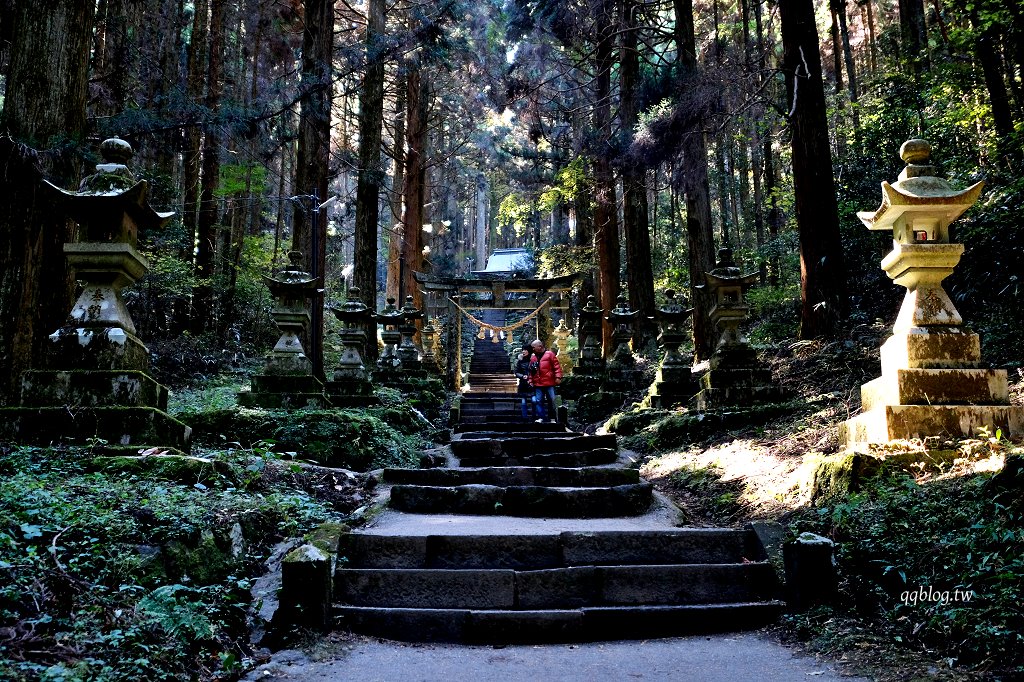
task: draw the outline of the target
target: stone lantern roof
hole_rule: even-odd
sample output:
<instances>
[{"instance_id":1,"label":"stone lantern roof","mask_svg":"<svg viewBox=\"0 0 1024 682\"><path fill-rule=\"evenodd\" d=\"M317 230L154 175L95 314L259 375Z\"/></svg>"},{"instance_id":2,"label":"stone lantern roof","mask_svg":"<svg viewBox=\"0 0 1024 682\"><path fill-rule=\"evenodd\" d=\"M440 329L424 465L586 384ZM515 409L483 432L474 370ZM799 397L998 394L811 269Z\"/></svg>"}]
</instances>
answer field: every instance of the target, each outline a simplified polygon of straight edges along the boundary
<instances>
[{"instance_id":1,"label":"stone lantern roof","mask_svg":"<svg viewBox=\"0 0 1024 682\"><path fill-rule=\"evenodd\" d=\"M103 162L96 166L96 173L85 178L77 191L69 191L44 181L57 195L65 213L80 226L79 242L125 243L136 246L138 229L160 228L173 216L175 212L157 212L148 203L148 182L138 181L127 165L133 154L132 146L118 138L111 138L101 144L100 151Z\"/></svg>"},{"instance_id":2,"label":"stone lantern roof","mask_svg":"<svg viewBox=\"0 0 1024 682\"><path fill-rule=\"evenodd\" d=\"M882 203L876 211L858 212L858 216L870 230L893 229L896 241L906 243L925 241L948 242L947 227L979 199L984 182L979 182L964 190L955 189L948 181L936 175L936 168L930 162L931 146L927 141L919 139L907 140L901 147L900 155L907 165L895 183L882 182ZM927 228L927 221L935 227L930 232ZM908 220L912 229L906 230Z\"/></svg>"}]
</instances>

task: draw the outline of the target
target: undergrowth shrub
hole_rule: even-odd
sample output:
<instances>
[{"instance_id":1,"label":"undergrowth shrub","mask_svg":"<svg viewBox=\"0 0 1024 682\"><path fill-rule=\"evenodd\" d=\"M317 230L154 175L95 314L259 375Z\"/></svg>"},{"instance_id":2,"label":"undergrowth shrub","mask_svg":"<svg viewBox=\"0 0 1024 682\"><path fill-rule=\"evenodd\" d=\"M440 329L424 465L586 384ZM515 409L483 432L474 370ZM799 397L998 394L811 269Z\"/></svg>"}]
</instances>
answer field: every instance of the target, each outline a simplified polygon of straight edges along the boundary
<instances>
[{"instance_id":1,"label":"undergrowth shrub","mask_svg":"<svg viewBox=\"0 0 1024 682\"><path fill-rule=\"evenodd\" d=\"M805 512L795 525L797 532L808 530L830 536L837 542L837 559L841 582L840 609L865 618L881 618L901 633L897 636L917 647L930 649L955 662L1015 674L1024 673L1024 613L1019 606L1024 595L1024 507L1018 498L994 495L986 474L919 484L907 475L896 475L839 502ZM933 598L911 598L923 590ZM971 595L969 600L953 598L964 593Z\"/></svg>"}]
</instances>

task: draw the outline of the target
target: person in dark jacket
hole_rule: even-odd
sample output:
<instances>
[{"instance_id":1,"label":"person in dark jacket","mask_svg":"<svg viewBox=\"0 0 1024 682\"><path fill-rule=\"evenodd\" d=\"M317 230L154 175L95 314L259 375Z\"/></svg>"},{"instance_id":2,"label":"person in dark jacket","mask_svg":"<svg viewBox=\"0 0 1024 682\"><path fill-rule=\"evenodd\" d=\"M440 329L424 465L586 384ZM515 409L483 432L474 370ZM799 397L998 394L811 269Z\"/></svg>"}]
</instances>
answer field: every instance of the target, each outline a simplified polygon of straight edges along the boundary
<instances>
[{"instance_id":1,"label":"person in dark jacket","mask_svg":"<svg viewBox=\"0 0 1024 682\"><path fill-rule=\"evenodd\" d=\"M530 365L532 357L532 349L528 346L524 346L520 351L514 367L514 373L518 380L518 384L517 391L521 401L522 416L525 421L531 419L534 411L535 399L535 390L530 381Z\"/></svg>"},{"instance_id":2,"label":"person in dark jacket","mask_svg":"<svg viewBox=\"0 0 1024 682\"><path fill-rule=\"evenodd\" d=\"M531 345L533 353L530 363L530 379L535 391L536 408L538 413L538 421L544 421L545 415L550 422L557 421L557 412L555 402L555 388L562 380L562 369L554 352L545 348L543 342L538 339L533 341Z\"/></svg>"}]
</instances>

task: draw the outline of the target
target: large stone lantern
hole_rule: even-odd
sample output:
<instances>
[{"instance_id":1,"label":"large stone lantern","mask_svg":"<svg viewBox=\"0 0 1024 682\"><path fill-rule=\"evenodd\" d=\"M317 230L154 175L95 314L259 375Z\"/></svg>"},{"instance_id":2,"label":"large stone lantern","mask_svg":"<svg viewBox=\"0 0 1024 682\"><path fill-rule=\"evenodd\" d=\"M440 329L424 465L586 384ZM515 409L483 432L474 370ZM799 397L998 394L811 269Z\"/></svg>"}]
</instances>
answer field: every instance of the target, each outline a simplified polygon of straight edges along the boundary
<instances>
[{"instance_id":1,"label":"large stone lantern","mask_svg":"<svg viewBox=\"0 0 1024 682\"><path fill-rule=\"evenodd\" d=\"M964 245L950 242L949 225L978 200L983 183L979 182L964 190L954 189L930 164L930 146L925 140L910 140L903 144L899 153L907 165L895 183L882 182L882 204L876 211L857 214L869 229L893 231L893 249L880 263L890 279L907 289L890 338L881 347L882 376L861 387L863 413L842 425L841 432L848 444L937 435L968 436L982 428L1002 431L1004 435L1019 434L1024 430L1024 408L1009 406L1006 370L982 369L979 336L968 329L941 284L952 273L964 250Z\"/></svg>"},{"instance_id":2,"label":"large stone lantern","mask_svg":"<svg viewBox=\"0 0 1024 682\"><path fill-rule=\"evenodd\" d=\"M384 347L378 358L377 365L377 374L382 380L389 381L397 379L402 366L402 362L397 352L397 347L403 337L399 327L404 319L404 314L396 306L395 298L389 297L383 310L374 315L374 320L383 326L380 334Z\"/></svg>"},{"instance_id":3,"label":"large stone lantern","mask_svg":"<svg viewBox=\"0 0 1024 682\"><path fill-rule=\"evenodd\" d=\"M397 353L401 361L403 371L406 375L417 374L423 374L420 349L415 345L415 337L417 330L416 321L423 319L424 313L415 307L413 295L407 295L404 305L401 309L402 321L398 328L401 335L401 340L397 349Z\"/></svg>"},{"instance_id":4,"label":"large stone lantern","mask_svg":"<svg viewBox=\"0 0 1024 682\"><path fill-rule=\"evenodd\" d=\"M664 352L655 380L650 392L650 403L653 407L664 408L687 403L698 391L698 386L693 377L692 368L693 357L688 353L684 354L680 349L689 337L686 323L694 311L689 307L686 298L681 296L677 298L674 290L668 288L665 292L666 301L664 305L657 309L653 318L659 325L658 341Z\"/></svg>"},{"instance_id":5,"label":"large stone lantern","mask_svg":"<svg viewBox=\"0 0 1024 682\"><path fill-rule=\"evenodd\" d=\"M720 334L717 345L709 361L709 369L701 378L701 390L695 400L699 410L731 406L749 406L756 403L784 400L784 393L772 383L770 370L761 364L739 326L747 319L750 309L745 300L745 293L757 280L757 273L744 274L734 261L731 248L725 246L719 250L715 268L704 274L705 284L700 286L711 291L714 304L708 315Z\"/></svg>"},{"instance_id":6,"label":"large stone lantern","mask_svg":"<svg viewBox=\"0 0 1024 682\"><path fill-rule=\"evenodd\" d=\"M60 209L79 225L78 241L64 244L64 253L83 289L64 326L51 335L45 353L45 369L30 370L22 376L20 406L0 412L0 435L24 442L47 442L63 438L80 443L88 439L110 448L170 447L188 450L192 430L166 414L168 391L149 375L149 351L136 334L136 329L121 293L145 274L150 266L137 249L138 231L160 229L174 213L158 213L147 204L148 184L137 180L127 165L133 153L128 142L115 138L104 141L99 149L103 160L74 193L46 183Z\"/></svg>"},{"instance_id":7,"label":"large stone lantern","mask_svg":"<svg viewBox=\"0 0 1024 682\"><path fill-rule=\"evenodd\" d=\"M558 324L552 331L552 336L554 340L554 344L557 349L557 358L565 375L572 374L574 363L568 351L569 339L572 335L572 331L566 324L564 317L559 320Z\"/></svg>"},{"instance_id":8,"label":"large stone lantern","mask_svg":"<svg viewBox=\"0 0 1024 682\"><path fill-rule=\"evenodd\" d=\"M340 335L343 346L343 351L333 375L333 380L327 383L327 389L331 403L337 406L346 406L350 404L366 404L366 398L373 395L372 385L363 360L367 339L366 329L370 326L374 318L373 311L360 300L360 289L352 286L348 292L348 299L342 307L330 307L331 311L343 326Z\"/></svg>"},{"instance_id":9,"label":"large stone lantern","mask_svg":"<svg viewBox=\"0 0 1024 682\"><path fill-rule=\"evenodd\" d=\"M631 310L624 292L616 298L616 304L605 318L612 327L612 337L615 348L607 366L606 380L603 389L613 391L624 391L636 388L642 373L637 369L630 345L639 311Z\"/></svg>"},{"instance_id":10,"label":"large stone lantern","mask_svg":"<svg viewBox=\"0 0 1024 682\"><path fill-rule=\"evenodd\" d=\"M602 376L605 368L605 361L603 355L602 321L603 311L597 304L596 298L591 295L579 313L578 335L579 353L579 361L575 369L575 374L589 376Z\"/></svg>"},{"instance_id":11,"label":"large stone lantern","mask_svg":"<svg viewBox=\"0 0 1024 682\"><path fill-rule=\"evenodd\" d=\"M303 254L297 250L288 253L290 264L281 268L274 277L263 276L264 281L275 301L271 316L281 335L270 353L266 356L263 373L251 376L252 391L239 393L238 400L241 405L275 408L324 407L323 384L313 374L311 360L306 356L299 337L310 326L311 316L307 302L321 287L321 279L312 277L302 269Z\"/></svg>"}]
</instances>

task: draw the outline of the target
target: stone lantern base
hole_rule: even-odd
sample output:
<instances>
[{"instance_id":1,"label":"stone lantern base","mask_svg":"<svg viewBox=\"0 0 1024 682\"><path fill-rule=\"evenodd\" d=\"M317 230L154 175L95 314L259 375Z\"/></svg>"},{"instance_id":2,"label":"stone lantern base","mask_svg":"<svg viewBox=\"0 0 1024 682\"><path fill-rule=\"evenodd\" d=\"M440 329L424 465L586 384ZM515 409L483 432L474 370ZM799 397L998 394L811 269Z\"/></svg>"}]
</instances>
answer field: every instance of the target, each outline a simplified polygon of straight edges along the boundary
<instances>
[{"instance_id":1,"label":"stone lantern base","mask_svg":"<svg viewBox=\"0 0 1024 682\"><path fill-rule=\"evenodd\" d=\"M152 447L171 448L187 452L191 444L191 428L167 414L168 390L148 374L148 351L134 335L120 328L100 329L64 328L50 337L49 369L29 370L22 374L19 407L0 409L0 437L24 443L66 442L98 445L105 449L148 449Z\"/></svg>"},{"instance_id":2,"label":"stone lantern base","mask_svg":"<svg viewBox=\"0 0 1024 682\"><path fill-rule=\"evenodd\" d=\"M693 399L696 408L701 411L725 407L747 407L761 403L783 402L788 399L787 393L780 387L772 383L771 371L766 367L762 366L753 349L745 344L721 346L710 359L709 370L700 377L700 391Z\"/></svg>"},{"instance_id":3,"label":"stone lantern base","mask_svg":"<svg viewBox=\"0 0 1024 682\"><path fill-rule=\"evenodd\" d=\"M276 349L267 356L263 373L251 376L251 391L244 391L236 394L239 406L272 409L323 408L328 406L324 393L323 384L312 374L312 363L302 352L283 352Z\"/></svg>"},{"instance_id":4,"label":"stone lantern base","mask_svg":"<svg viewBox=\"0 0 1024 682\"><path fill-rule=\"evenodd\" d=\"M665 409L689 403L700 390L699 382L694 378L690 365L686 364L679 366L663 366L658 369L655 380L650 389L647 401L651 407Z\"/></svg>"},{"instance_id":5,"label":"stone lantern base","mask_svg":"<svg viewBox=\"0 0 1024 682\"><path fill-rule=\"evenodd\" d=\"M1024 433L1024 407L1010 405L1006 370L979 368L980 350L978 335L959 329L942 332L917 330L896 334L881 346L882 376L863 385L861 391L863 413L840 425L840 438L850 446L863 443L946 435L956 437L971 437L986 428L993 436L998 429L1006 437Z\"/></svg>"}]
</instances>

